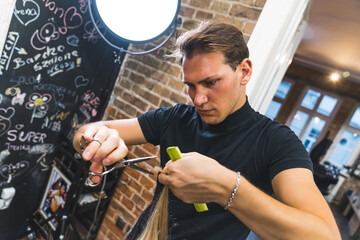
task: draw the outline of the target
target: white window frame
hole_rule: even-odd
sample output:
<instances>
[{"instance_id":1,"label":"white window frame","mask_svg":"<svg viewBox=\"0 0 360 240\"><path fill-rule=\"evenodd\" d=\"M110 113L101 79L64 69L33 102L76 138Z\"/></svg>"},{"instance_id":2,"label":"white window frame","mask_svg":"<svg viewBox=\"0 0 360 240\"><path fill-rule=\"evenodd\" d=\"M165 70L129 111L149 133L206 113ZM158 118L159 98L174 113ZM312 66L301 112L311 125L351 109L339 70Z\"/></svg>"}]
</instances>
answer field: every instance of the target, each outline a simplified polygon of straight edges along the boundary
<instances>
[{"instance_id":1,"label":"white window frame","mask_svg":"<svg viewBox=\"0 0 360 240\"><path fill-rule=\"evenodd\" d=\"M313 117L318 117L326 122L322 130L313 146L314 146L320 142L321 140L325 135L329 127L341 105L344 99L340 96L315 87L310 86L306 86L302 91L292 111L286 121L285 125L290 126L295 115L297 111L301 111L309 115L309 118L303 128L299 136L298 135L299 139L303 139L302 138ZM315 109L317 109L321 101L325 95L335 98L338 100L330 116L326 116L317 112ZM313 110L310 110L306 108L301 106L301 102L302 102L309 89L316 91L321 93L321 98L319 98Z\"/></svg>"},{"instance_id":2,"label":"white window frame","mask_svg":"<svg viewBox=\"0 0 360 240\"><path fill-rule=\"evenodd\" d=\"M333 144L332 144L324 157L323 161L328 161L330 158L337 145L340 141L343 134L345 130L348 130L356 133L360 135L360 130L349 125L349 123L356 110L360 105L360 104L357 104L351 112L348 117L345 123L344 123L334 139ZM345 165L352 166L355 162L357 158L360 153L360 141L359 141L354 149ZM344 166L339 166L337 167L341 168Z\"/></svg>"},{"instance_id":3,"label":"white window frame","mask_svg":"<svg viewBox=\"0 0 360 240\"><path fill-rule=\"evenodd\" d=\"M275 91L273 99L272 98L269 104L269 106L271 102L274 101L278 102L281 105L279 110L277 114L274 119L276 121L277 118L280 112L282 111L284 104L287 100L290 94L289 94L292 90L295 84L295 81L293 79L286 77L285 77L280 81L279 85L279 87L282 81L289 82L291 85L289 90L285 98L283 99L280 98L275 95L276 93L276 91ZM268 109L267 109L264 114L265 114Z\"/></svg>"},{"instance_id":4,"label":"white window frame","mask_svg":"<svg viewBox=\"0 0 360 240\"><path fill-rule=\"evenodd\" d=\"M349 125L350 120L353 115L358 107L360 106L360 104L356 104L356 105L352 111L352 115L350 113L346 121L342 126L335 138L332 144L321 162L328 161L340 140L345 130L348 130L358 132L360 135L360 130ZM332 202L337 193L340 189L342 185L345 180L345 179L340 173L339 180L335 186L331 189L331 191L325 198L329 203ZM360 153L360 140L357 145L352 152L346 164L344 165L348 165L352 166L355 162ZM341 167L343 166L338 166L342 172L343 171L345 170Z\"/></svg>"}]
</instances>

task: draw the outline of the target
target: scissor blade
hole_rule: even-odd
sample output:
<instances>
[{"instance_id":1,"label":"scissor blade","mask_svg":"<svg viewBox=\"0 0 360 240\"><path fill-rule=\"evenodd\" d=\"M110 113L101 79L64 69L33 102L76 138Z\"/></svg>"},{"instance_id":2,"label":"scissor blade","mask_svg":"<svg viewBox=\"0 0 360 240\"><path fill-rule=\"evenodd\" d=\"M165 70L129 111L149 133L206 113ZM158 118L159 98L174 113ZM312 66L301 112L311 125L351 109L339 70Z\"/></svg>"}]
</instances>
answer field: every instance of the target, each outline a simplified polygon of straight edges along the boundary
<instances>
[{"instance_id":1,"label":"scissor blade","mask_svg":"<svg viewBox=\"0 0 360 240\"><path fill-rule=\"evenodd\" d=\"M128 167L130 167L139 171L153 175L155 175L153 173L147 170L142 168L135 165L128 165Z\"/></svg>"},{"instance_id":2,"label":"scissor blade","mask_svg":"<svg viewBox=\"0 0 360 240\"><path fill-rule=\"evenodd\" d=\"M140 162L148 160L154 158L158 157L156 156L147 156L149 157L144 157L132 159L126 160L125 161L126 164L131 164Z\"/></svg>"}]
</instances>

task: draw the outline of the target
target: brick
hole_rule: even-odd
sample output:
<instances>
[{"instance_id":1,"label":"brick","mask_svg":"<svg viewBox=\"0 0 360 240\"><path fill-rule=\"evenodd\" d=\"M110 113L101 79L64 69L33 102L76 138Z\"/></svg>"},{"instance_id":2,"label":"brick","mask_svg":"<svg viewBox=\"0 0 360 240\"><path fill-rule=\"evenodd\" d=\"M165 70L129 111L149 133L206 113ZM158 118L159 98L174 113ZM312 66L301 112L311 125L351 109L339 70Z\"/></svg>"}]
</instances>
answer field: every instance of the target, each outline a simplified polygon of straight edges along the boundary
<instances>
[{"instance_id":1,"label":"brick","mask_svg":"<svg viewBox=\"0 0 360 240\"><path fill-rule=\"evenodd\" d=\"M121 201L121 205L122 203L126 209L131 210L133 209L134 205L134 203L132 201L125 197L123 197Z\"/></svg>"},{"instance_id":2,"label":"brick","mask_svg":"<svg viewBox=\"0 0 360 240\"><path fill-rule=\"evenodd\" d=\"M123 78L119 83L120 86L125 89L131 89L134 84L135 83L133 83L127 79ZM120 96L120 94L116 93L117 96Z\"/></svg>"},{"instance_id":3,"label":"brick","mask_svg":"<svg viewBox=\"0 0 360 240\"><path fill-rule=\"evenodd\" d=\"M141 64L139 64L138 67L138 72L146 76L150 76L152 74L152 70L148 67Z\"/></svg>"},{"instance_id":4,"label":"brick","mask_svg":"<svg viewBox=\"0 0 360 240\"><path fill-rule=\"evenodd\" d=\"M118 214L121 215L124 221L128 222L130 224L135 224L137 219L138 218L136 218L127 211L125 210L122 211Z\"/></svg>"},{"instance_id":5,"label":"brick","mask_svg":"<svg viewBox=\"0 0 360 240\"><path fill-rule=\"evenodd\" d=\"M255 4L253 4L257 7L259 7L263 8L266 2L266 0L256 0Z\"/></svg>"},{"instance_id":6,"label":"brick","mask_svg":"<svg viewBox=\"0 0 360 240\"><path fill-rule=\"evenodd\" d=\"M134 211L134 214L139 217L143 211L143 209L142 209L138 206L137 205Z\"/></svg>"},{"instance_id":7,"label":"brick","mask_svg":"<svg viewBox=\"0 0 360 240\"><path fill-rule=\"evenodd\" d=\"M134 180L130 180L129 185L130 186L136 191L139 192L141 192L142 187L141 186L138 182ZM138 170L133 170L136 171Z\"/></svg>"},{"instance_id":8,"label":"brick","mask_svg":"<svg viewBox=\"0 0 360 240\"><path fill-rule=\"evenodd\" d=\"M221 1L214 1L211 8L213 10L216 12L225 14L228 13L229 10L231 5L228 3Z\"/></svg>"},{"instance_id":9,"label":"brick","mask_svg":"<svg viewBox=\"0 0 360 240\"><path fill-rule=\"evenodd\" d=\"M154 87L156 83L152 80L150 79L146 79L143 85L142 86L148 90L152 90Z\"/></svg>"},{"instance_id":10,"label":"brick","mask_svg":"<svg viewBox=\"0 0 360 240\"><path fill-rule=\"evenodd\" d=\"M127 156L129 159L136 158L137 156L133 153L136 146L131 146L129 149L128 147L129 151L129 152Z\"/></svg>"},{"instance_id":11,"label":"brick","mask_svg":"<svg viewBox=\"0 0 360 240\"><path fill-rule=\"evenodd\" d=\"M109 207L106 213L106 216L112 218L115 216L115 212L113 208L110 206Z\"/></svg>"},{"instance_id":12,"label":"brick","mask_svg":"<svg viewBox=\"0 0 360 240\"><path fill-rule=\"evenodd\" d=\"M180 92L183 91L184 87L185 89L185 84L179 79L169 78L169 81L168 86L169 86L174 89Z\"/></svg>"},{"instance_id":13,"label":"brick","mask_svg":"<svg viewBox=\"0 0 360 240\"><path fill-rule=\"evenodd\" d=\"M128 167L124 170L130 175L128 176L130 176L135 179L139 179L140 178L140 174L139 171L136 170Z\"/></svg>"},{"instance_id":14,"label":"brick","mask_svg":"<svg viewBox=\"0 0 360 240\"><path fill-rule=\"evenodd\" d=\"M122 98L123 96L123 99L129 103L130 103L135 106L142 110L146 110L146 109L148 105L146 102L140 99L134 95L132 94L127 93L129 92L124 92Z\"/></svg>"},{"instance_id":15,"label":"brick","mask_svg":"<svg viewBox=\"0 0 360 240\"><path fill-rule=\"evenodd\" d=\"M115 117L117 113L115 108L114 108L111 106L109 104L106 110L108 115L111 116Z\"/></svg>"},{"instance_id":16,"label":"brick","mask_svg":"<svg viewBox=\"0 0 360 240\"><path fill-rule=\"evenodd\" d=\"M179 16L190 18L192 18L193 14L194 16L195 11L194 9L184 6L182 6L179 13Z\"/></svg>"},{"instance_id":17,"label":"brick","mask_svg":"<svg viewBox=\"0 0 360 240\"><path fill-rule=\"evenodd\" d=\"M148 178L143 175L143 176L140 177L140 182L142 185L143 186L148 189L150 189L154 187L155 186L155 182L152 180Z\"/></svg>"},{"instance_id":18,"label":"brick","mask_svg":"<svg viewBox=\"0 0 360 240\"><path fill-rule=\"evenodd\" d=\"M144 189L142 193L142 196L144 199L145 200L148 202L151 202L153 199L154 194L149 191L145 189Z\"/></svg>"},{"instance_id":19,"label":"brick","mask_svg":"<svg viewBox=\"0 0 360 240\"><path fill-rule=\"evenodd\" d=\"M138 84L143 84L145 80L146 79L142 76L133 72L131 72L130 77L130 79L134 82Z\"/></svg>"},{"instance_id":20,"label":"brick","mask_svg":"<svg viewBox=\"0 0 360 240\"><path fill-rule=\"evenodd\" d=\"M161 101L159 106L162 107L170 107L174 105L168 101L164 99L162 100Z\"/></svg>"},{"instance_id":21,"label":"brick","mask_svg":"<svg viewBox=\"0 0 360 240\"><path fill-rule=\"evenodd\" d=\"M115 96L121 96L123 92L123 89L121 87L117 86L115 86L113 92Z\"/></svg>"},{"instance_id":22,"label":"brick","mask_svg":"<svg viewBox=\"0 0 360 240\"><path fill-rule=\"evenodd\" d=\"M160 67L160 70L165 72L176 77L180 75L181 71L181 67L177 65L173 65L167 62L163 62Z\"/></svg>"},{"instance_id":23,"label":"brick","mask_svg":"<svg viewBox=\"0 0 360 240\"><path fill-rule=\"evenodd\" d=\"M150 161L149 159L148 161L139 163L137 165L142 168L146 170L151 171L152 170L151 166L147 163L146 162ZM142 177L145 173L142 173L144 174L141 174Z\"/></svg>"},{"instance_id":24,"label":"brick","mask_svg":"<svg viewBox=\"0 0 360 240\"><path fill-rule=\"evenodd\" d=\"M148 143L145 144L143 144L143 148L150 153L156 155L158 152L159 150L160 149L152 144Z\"/></svg>"},{"instance_id":25,"label":"brick","mask_svg":"<svg viewBox=\"0 0 360 240\"><path fill-rule=\"evenodd\" d=\"M254 9L252 8L246 7L242 5L236 4L238 5L233 5L229 13L230 16L238 17L247 18L251 20L257 20L261 12L261 10Z\"/></svg>"},{"instance_id":26,"label":"brick","mask_svg":"<svg viewBox=\"0 0 360 240\"><path fill-rule=\"evenodd\" d=\"M146 165L149 165L146 167L147 169L150 168L150 172L155 166L159 166L160 165L159 156L158 158L154 158L147 161L146 160Z\"/></svg>"},{"instance_id":27,"label":"brick","mask_svg":"<svg viewBox=\"0 0 360 240\"><path fill-rule=\"evenodd\" d=\"M118 191L126 196L126 197L131 198L133 194L133 193L129 188L127 185L128 184L119 184L116 190L117 193Z\"/></svg>"},{"instance_id":28,"label":"brick","mask_svg":"<svg viewBox=\"0 0 360 240\"><path fill-rule=\"evenodd\" d=\"M172 94L171 92L170 99L171 100L177 103L185 103L187 100L187 98L183 96L182 96L179 94L173 92Z\"/></svg>"},{"instance_id":29,"label":"brick","mask_svg":"<svg viewBox=\"0 0 360 240\"><path fill-rule=\"evenodd\" d=\"M96 239L99 240L106 240L107 239L103 232L104 232L103 230L103 226L104 228L105 224L103 224L101 229L100 230L98 235Z\"/></svg>"},{"instance_id":30,"label":"brick","mask_svg":"<svg viewBox=\"0 0 360 240\"><path fill-rule=\"evenodd\" d=\"M189 5L191 5L198 8L205 9L209 9L211 1L212 0L190 0L189 3Z\"/></svg>"},{"instance_id":31,"label":"brick","mask_svg":"<svg viewBox=\"0 0 360 240\"><path fill-rule=\"evenodd\" d=\"M134 61L130 60L129 60L127 61L126 62L125 67L129 69L131 69L137 71L138 65L139 64Z\"/></svg>"},{"instance_id":32,"label":"brick","mask_svg":"<svg viewBox=\"0 0 360 240\"><path fill-rule=\"evenodd\" d=\"M252 35L251 34L255 26L255 23L253 22L246 22L243 32L244 33Z\"/></svg>"},{"instance_id":33,"label":"brick","mask_svg":"<svg viewBox=\"0 0 360 240\"><path fill-rule=\"evenodd\" d=\"M130 73L128 69L126 69L122 72L124 73L120 76L127 77L128 77Z\"/></svg>"},{"instance_id":34,"label":"brick","mask_svg":"<svg viewBox=\"0 0 360 240\"><path fill-rule=\"evenodd\" d=\"M109 228L114 235L115 238L115 236L119 237L116 239L120 239L118 238L125 235L124 234L116 225L116 222L111 220L112 219L106 218L104 220L104 224Z\"/></svg>"},{"instance_id":35,"label":"brick","mask_svg":"<svg viewBox=\"0 0 360 240\"><path fill-rule=\"evenodd\" d=\"M125 205L121 205L115 202L113 202L111 203L115 210L118 214L119 215L120 215L123 220L130 224L134 224L136 221L135 217L131 214L131 211L129 211ZM137 209L137 208L134 203L131 202L133 201L127 200L129 201L136 207L132 209L132 211L136 211Z\"/></svg>"},{"instance_id":36,"label":"brick","mask_svg":"<svg viewBox=\"0 0 360 240\"><path fill-rule=\"evenodd\" d=\"M247 21L240 19L234 19L233 23L232 24L242 31L242 33L246 22Z\"/></svg>"},{"instance_id":37,"label":"brick","mask_svg":"<svg viewBox=\"0 0 360 240\"><path fill-rule=\"evenodd\" d=\"M108 231L106 237L110 240L119 240L119 237L117 237L110 231Z\"/></svg>"},{"instance_id":38,"label":"brick","mask_svg":"<svg viewBox=\"0 0 360 240\"><path fill-rule=\"evenodd\" d=\"M158 104L160 100L159 97L156 96L150 92L147 91L139 87L137 88L135 88L134 91L136 93L143 98L151 103L155 105L159 105Z\"/></svg>"},{"instance_id":39,"label":"brick","mask_svg":"<svg viewBox=\"0 0 360 240\"><path fill-rule=\"evenodd\" d=\"M182 27L189 30L192 29L193 29L198 26L199 22L194 20L192 20L186 19L188 20L184 20L182 24Z\"/></svg>"},{"instance_id":40,"label":"brick","mask_svg":"<svg viewBox=\"0 0 360 240\"><path fill-rule=\"evenodd\" d=\"M200 10L196 12L195 18L201 20L201 21L209 19L212 19L213 18L213 14L208 12L202 11L201 12Z\"/></svg>"},{"instance_id":41,"label":"brick","mask_svg":"<svg viewBox=\"0 0 360 240\"><path fill-rule=\"evenodd\" d=\"M148 153L145 151L144 150L141 146L135 146L134 151L134 152L137 156L142 157L148 156Z\"/></svg>"},{"instance_id":42,"label":"brick","mask_svg":"<svg viewBox=\"0 0 360 240\"><path fill-rule=\"evenodd\" d=\"M137 194L133 194L135 195L132 197L132 199L135 203L136 205L142 209L144 209L145 205L145 201L139 196Z\"/></svg>"},{"instance_id":43,"label":"brick","mask_svg":"<svg viewBox=\"0 0 360 240\"><path fill-rule=\"evenodd\" d=\"M162 83L167 84L166 79L166 74L162 73L164 72L157 71L153 71L151 75L149 77L159 82L164 82Z\"/></svg>"},{"instance_id":44,"label":"brick","mask_svg":"<svg viewBox=\"0 0 360 240\"><path fill-rule=\"evenodd\" d=\"M124 112L131 116L135 116L137 112L137 111L134 107L130 105L125 103L122 109Z\"/></svg>"},{"instance_id":45,"label":"brick","mask_svg":"<svg viewBox=\"0 0 360 240\"><path fill-rule=\"evenodd\" d=\"M229 15L218 14L217 14L216 13L215 18L220 20L226 23L233 24L234 20L234 18L232 17L227 16Z\"/></svg>"},{"instance_id":46,"label":"brick","mask_svg":"<svg viewBox=\"0 0 360 240\"><path fill-rule=\"evenodd\" d=\"M122 199L124 194L121 192L116 190L114 193L112 200L114 201L121 202L121 198Z\"/></svg>"},{"instance_id":47,"label":"brick","mask_svg":"<svg viewBox=\"0 0 360 240\"><path fill-rule=\"evenodd\" d=\"M244 5L253 6L254 5L254 1L256 0L236 0L239 2Z\"/></svg>"},{"instance_id":48,"label":"brick","mask_svg":"<svg viewBox=\"0 0 360 240\"><path fill-rule=\"evenodd\" d=\"M143 55L145 56L143 62L145 64L151 67L155 68L159 68L161 64L161 61L157 59L156 58L149 55Z\"/></svg>"},{"instance_id":49,"label":"brick","mask_svg":"<svg viewBox=\"0 0 360 240\"><path fill-rule=\"evenodd\" d=\"M126 172L126 167L125 170L121 175L119 180L118 185L121 184L129 184L130 178L129 174Z\"/></svg>"},{"instance_id":50,"label":"brick","mask_svg":"<svg viewBox=\"0 0 360 240\"><path fill-rule=\"evenodd\" d=\"M124 105L125 105L123 101L120 97L116 97L114 100L114 102L113 106L117 107L119 109L123 109Z\"/></svg>"},{"instance_id":51,"label":"brick","mask_svg":"<svg viewBox=\"0 0 360 240\"><path fill-rule=\"evenodd\" d=\"M129 117L122 113L123 112L118 112L116 118L114 119L128 119Z\"/></svg>"},{"instance_id":52,"label":"brick","mask_svg":"<svg viewBox=\"0 0 360 240\"><path fill-rule=\"evenodd\" d=\"M159 95L163 97L167 97L169 96L171 91L163 85L161 84L155 84L152 90L153 92L158 94Z\"/></svg>"},{"instance_id":53,"label":"brick","mask_svg":"<svg viewBox=\"0 0 360 240\"><path fill-rule=\"evenodd\" d=\"M109 120L115 120L116 118L112 116L108 116L104 119Z\"/></svg>"},{"instance_id":54,"label":"brick","mask_svg":"<svg viewBox=\"0 0 360 240\"><path fill-rule=\"evenodd\" d=\"M245 43L248 43L250 36L251 35L245 34L244 33L244 37L243 35Z\"/></svg>"}]
</instances>

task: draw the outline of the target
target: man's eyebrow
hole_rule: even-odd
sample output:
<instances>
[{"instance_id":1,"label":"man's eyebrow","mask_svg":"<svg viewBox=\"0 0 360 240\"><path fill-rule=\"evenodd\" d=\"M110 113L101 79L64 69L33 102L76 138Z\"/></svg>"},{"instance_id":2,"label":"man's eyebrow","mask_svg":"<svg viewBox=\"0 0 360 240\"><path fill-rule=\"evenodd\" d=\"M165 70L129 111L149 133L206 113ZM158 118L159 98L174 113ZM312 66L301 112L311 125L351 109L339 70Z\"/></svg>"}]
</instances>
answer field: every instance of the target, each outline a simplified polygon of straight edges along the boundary
<instances>
[{"instance_id":1,"label":"man's eyebrow","mask_svg":"<svg viewBox=\"0 0 360 240\"><path fill-rule=\"evenodd\" d=\"M215 76L210 76L203 79L197 82L198 83L200 84L205 82L210 81L217 79L221 78L219 77L221 76L213 75ZM194 83L190 83L188 82L184 79L181 81L185 84L192 84Z\"/></svg>"}]
</instances>

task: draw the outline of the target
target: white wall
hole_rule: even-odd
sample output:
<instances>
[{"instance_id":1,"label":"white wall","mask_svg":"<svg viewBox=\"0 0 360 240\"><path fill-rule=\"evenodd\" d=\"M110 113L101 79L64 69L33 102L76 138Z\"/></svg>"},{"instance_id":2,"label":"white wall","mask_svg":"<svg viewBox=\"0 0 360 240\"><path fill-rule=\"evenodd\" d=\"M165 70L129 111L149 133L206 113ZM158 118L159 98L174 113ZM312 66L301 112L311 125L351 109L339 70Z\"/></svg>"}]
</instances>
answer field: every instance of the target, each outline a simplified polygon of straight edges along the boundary
<instances>
[{"instance_id":1,"label":"white wall","mask_svg":"<svg viewBox=\"0 0 360 240\"><path fill-rule=\"evenodd\" d=\"M247 87L247 93L250 103L253 108L261 113L265 113L290 63L308 24L307 20L310 0L267 0L249 40L248 45L250 53L250 58L253 63L253 73L252 78Z\"/></svg>"}]
</instances>

